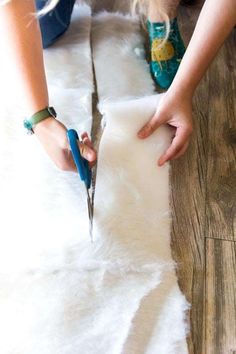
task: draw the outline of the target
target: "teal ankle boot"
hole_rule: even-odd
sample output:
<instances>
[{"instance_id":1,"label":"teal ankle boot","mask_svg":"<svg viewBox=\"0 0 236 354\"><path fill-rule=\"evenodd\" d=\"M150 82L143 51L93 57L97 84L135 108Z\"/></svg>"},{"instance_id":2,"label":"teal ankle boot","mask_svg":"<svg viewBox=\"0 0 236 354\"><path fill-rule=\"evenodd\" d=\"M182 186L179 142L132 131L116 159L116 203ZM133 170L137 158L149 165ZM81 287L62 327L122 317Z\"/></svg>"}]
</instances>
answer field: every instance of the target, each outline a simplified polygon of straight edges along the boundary
<instances>
[{"instance_id":1,"label":"teal ankle boot","mask_svg":"<svg viewBox=\"0 0 236 354\"><path fill-rule=\"evenodd\" d=\"M165 23L161 22L153 22L147 21L147 27L149 34L151 55L150 70L153 77L155 81L160 87L164 89L168 89L172 82L178 69L183 56L185 52L185 46L182 39L180 34L178 25L177 18L172 19L174 20L170 20L170 32L167 40L162 46L162 42L165 37L166 31L166 27Z\"/></svg>"}]
</instances>

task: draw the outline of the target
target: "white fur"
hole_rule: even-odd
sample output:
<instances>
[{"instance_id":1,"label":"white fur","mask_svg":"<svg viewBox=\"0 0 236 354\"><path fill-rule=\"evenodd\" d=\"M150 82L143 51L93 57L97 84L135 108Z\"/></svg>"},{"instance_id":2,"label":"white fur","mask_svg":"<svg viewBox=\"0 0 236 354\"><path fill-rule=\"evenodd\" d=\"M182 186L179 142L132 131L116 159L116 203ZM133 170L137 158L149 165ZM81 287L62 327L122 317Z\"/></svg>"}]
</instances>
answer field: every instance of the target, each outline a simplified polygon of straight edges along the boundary
<instances>
[{"instance_id":1,"label":"white fur","mask_svg":"<svg viewBox=\"0 0 236 354\"><path fill-rule=\"evenodd\" d=\"M170 211L168 204L168 164L163 168L157 168L155 163L158 156L168 144L170 137L167 127L162 127L151 138L144 142L137 140L136 131L152 114L159 99L155 96L129 102L127 98L153 94L153 86L144 59L135 57L133 49L137 46L142 50L137 23L130 24L128 18L120 15L111 15L118 28L123 27L123 32L117 31L117 42L112 21L107 21L110 15L104 14L94 22L100 28L93 40L99 94L102 102L101 108L108 122L100 146L95 200L94 245L89 242L86 202L84 190L77 175L60 172L52 163L42 149L35 137L25 136L17 109L10 104L1 105L0 124L0 203L1 217L0 240L0 353L9 354L142 354L184 354L186 350L185 336L187 331L184 314L189 305L179 290L174 270L176 266L171 257L169 242ZM89 8L78 8L79 21L77 25L77 10L70 29L60 41L45 52L45 57L51 102L57 108L60 118L67 126L82 130L91 128L91 94L93 87L89 44L90 18ZM108 76L116 69L119 76L119 84L114 84L113 76ZM104 62L104 53L110 48L110 61ZM103 104L117 99L128 102ZM124 54L125 61L117 60L120 52ZM100 71L115 63L113 70ZM130 29L125 40L126 27Z\"/></svg>"},{"instance_id":2,"label":"white fur","mask_svg":"<svg viewBox=\"0 0 236 354\"><path fill-rule=\"evenodd\" d=\"M28 271L41 268L47 269L50 264L53 269L64 263L66 249L83 240L87 245L87 235L88 225L85 192L79 178L76 174L62 172L56 168L41 147L35 136L28 137L24 130L19 112L12 104L12 97L11 102L4 107L1 106L0 135L0 152L1 156L0 185L1 228L0 237L0 272L15 272ZM90 38L91 16L89 7L84 6L75 9L73 20L69 31L55 45L44 52L51 102L58 112L58 117L68 128L73 127L82 133L85 129L90 131L92 119L91 99L93 87L93 82L90 49ZM59 65L56 59L60 58ZM68 82L66 72L69 78Z\"/></svg>"},{"instance_id":3,"label":"white fur","mask_svg":"<svg viewBox=\"0 0 236 354\"><path fill-rule=\"evenodd\" d=\"M179 289L175 272L176 265L171 257L170 238L171 213L169 203L169 162L162 167L157 167L157 160L171 143L171 132L167 126L162 126L147 140L139 140L136 133L153 115L163 95L154 95L154 86L148 71L148 67L143 55L137 55L143 52L143 39L138 30L138 22L120 14L108 14L104 12L96 16L93 26L93 52L98 91L100 100L99 108L107 124L100 144L94 220L95 238L97 245L100 241L102 249L107 249L106 258L118 264L120 268L131 269L137 272L135 280L142 282L142 273L145 267L149 268L151 280L156 272L156 282L146 282L146 293L140 292L140 300L123 340L122 353L171 354L183 354L188 352L185 338L189 330L186 313L190 306ZM130 99L145 96L140 99Z\"/></svg>"},{"instance_id":4,"label":"white fur","mask_svg":"<svg viewBox=\"0 0 236 354\"><path fill-rule=\"evenodd\" d=\"M187 353L185 337L189 329L187 323L185 311L189 308L189 304L179 289L175 272L176 265L171 256L170 239L170 227L171 217L169 203L169 163L161 167L157 167L157 160L171 142L171 130L166 126L162 126L147 140L139 140L136 133L146 121L153 115L162 95L155 95L139 99L106 104L103 108L107 124L100 145L97 184L95 196L94 235L96 246L100 245L103 258L110 262L114 261L120 268L136 272L136 281L143 282L143 272L145 268L149 270L149 276L146 280L146 293L139 292L140 299L123 342L124 353L140 353L180 354ZM143 310L143 301L149 312ZM156 273L155 282L151 281ZM126 280L122 280L125 288Z\"/></svg>"},{"instance_id":5,"label":"white fur","mask_svg":"<svg viewBox=\"0 0 236 354\"><path fill-rule=\"evenodd\" d=\"M100 105L100 110L103 103L119 99L123 100L128 98L141 97L154 93L154 85L149 72L149 68L144 56L144 40L139 31L139 22L128 15L123 15L119 13L111 13L103 12L94 17L92 32L93 55Z\"/></svg>"}]
</instances>

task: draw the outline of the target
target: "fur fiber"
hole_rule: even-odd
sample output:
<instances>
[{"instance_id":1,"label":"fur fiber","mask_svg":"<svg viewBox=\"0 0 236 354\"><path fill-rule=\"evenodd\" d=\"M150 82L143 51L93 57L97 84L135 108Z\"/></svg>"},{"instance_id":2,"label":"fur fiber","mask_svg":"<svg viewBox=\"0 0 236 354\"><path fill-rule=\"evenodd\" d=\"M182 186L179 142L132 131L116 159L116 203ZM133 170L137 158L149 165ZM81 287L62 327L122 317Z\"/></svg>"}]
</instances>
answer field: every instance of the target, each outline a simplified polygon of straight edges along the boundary
<instances>
[{"instance_id":1,"label":"fur fiber","mask_svg":"<svg viewBox=\"0 0 236 354\"><path fill-rule=\"evenodd\" d=\"M16 107L12 107L10 102L0 108L0 196L1 223L0 237L0 353L9 354L187 354L186 339L188 327L185 315L189 305L178 287L175 272L176 265L171 257L170 240L170 223L168 165L160 169L156 165L157 157L167 145L171 136L168 128L163 126L148 141L139 141L136 136L137 130L151 115L162 96L153 95L153 87L146 63L141 55L143 39L139 34L137 23L124 16L104 13L94 19L93 52L101 111L106 119L107 125L100 145L95 199L94 232L94 243L90 244L85 193L78 176L59 171L48 158L35 138L26 136ZM51 48L45 51L45 61L51 102L57 109L60 119L68 126L82 131L91 129L91 97L93 86L91 59L89 41L91 18L89 6L75 8L72 24L68 32Z\"/></svg>"},{"instance_id":2,"label":"fur fiber","mask_svg":"<svg viewBox=\"0 0 236 354\"><path fill-rule=\"evenodd\" d=\"M130 16L117 13L111 13L103 12L94 17L92 31L93 56L100 104L100 109L102 110L101 105L107 102L119 99L125 99L141 97L154 93L154 85L149 72L149 67L145 59L144 43L144 39L140 34L140 26L138 21Z\"/></svg>"},{"instance_id":3,"label":"fur fiber","mask_svg":"<svg viewBox=\"0 0 236 354\"><path fill-rule=\"evenodd\" d=\"M161 96L156 95L138 99L106 104L104 111L106 126L100 145L97 184L95 195L94 235L96 245L100 245L104 253L102 259L114 264L123 273L127 275L131 272L137 282L141 282L146 285L144 291L139 290L139 300L125 341L123 345L123 353L148 353L178 354L187 353L185 338L188 328L185 311L189 309L189 305L179 289L175 272L176 265L171 257L170 238L170 224L171 218L169 204L169 163L162 167L157 166L156 161L167 147L171 139L170 129L166 126L162 126L147 140L143 141L138 139L136 134L141 127L154 113ZM147 271L147 279L143 280L143 274ZM122 280L125 288L126 279Z\"/></svg>"},{"instance_id":4,"label":"fur fiber","mask_svg":"<svg viewBox=\"0 0 236 354\"><path fill-rule=\"evenodd\" d=\"M46 263L52 263L52 268L63 261L66 245L77 243L78 238L87 241L86 235L87 225L87 209L84 201L85 193L77 175L59 171L44 152L35 136L28 137L22 127L22 120L16 107L10 103L1 108L0 151L2 164L0 172L1 218L1 229L0 266L1 272L7 271L18 272L46 267ZM75 8L73 20L69 30L55 45L44 52L51 104L55 106L60 120L69 128L74 128L81 132L85 129L90 132L92 120L91 106L91 99L93 88L93 81L89 40L90 36L91 20L90 7Z\"/></svg>"}]
</instances>

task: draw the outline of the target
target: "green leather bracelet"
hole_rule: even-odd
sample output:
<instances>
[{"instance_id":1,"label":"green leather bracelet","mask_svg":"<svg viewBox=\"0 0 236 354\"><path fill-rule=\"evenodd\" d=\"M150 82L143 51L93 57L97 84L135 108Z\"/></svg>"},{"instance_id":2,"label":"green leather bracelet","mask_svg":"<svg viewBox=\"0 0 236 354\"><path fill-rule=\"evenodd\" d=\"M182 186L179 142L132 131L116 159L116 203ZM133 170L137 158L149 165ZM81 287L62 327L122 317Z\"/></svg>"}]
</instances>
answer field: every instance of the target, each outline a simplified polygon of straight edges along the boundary
<instances>
[{"instance_id":1,"label":"green leather bracelet","mask_svg":"<svg viewBox=\"0 0 236 354\"><path fill-rule=\"evenodd\" d=\"M49 117L57 118L56 117L57 115L55 109L52 107L47 107L44 109L39 111L29 118L24 120L24 122L23 123L28 132L28 134L33 134L34 132L33 130L34 126L43 120Z\"/></svg>"}]
</instances>

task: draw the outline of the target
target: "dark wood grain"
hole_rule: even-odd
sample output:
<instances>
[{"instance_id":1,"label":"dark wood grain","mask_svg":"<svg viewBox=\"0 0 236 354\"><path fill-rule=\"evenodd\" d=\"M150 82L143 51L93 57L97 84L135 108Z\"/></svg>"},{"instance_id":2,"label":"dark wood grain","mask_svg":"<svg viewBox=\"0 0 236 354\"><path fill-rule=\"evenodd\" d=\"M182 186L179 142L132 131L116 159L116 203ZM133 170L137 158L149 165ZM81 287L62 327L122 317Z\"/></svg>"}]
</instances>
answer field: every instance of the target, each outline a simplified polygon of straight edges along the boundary
<instances>
[{"instance_id":1,"label":"dark wood grain","mask_svg":"<svg viewBox=\"0 0 236 354\"><path fill-rule=\"evenodd\" d=\"M178 275L180 286L193 306L190 313L191 325L191 335L188 341L190 353L219 353L224 354L233 352L229 350L235 328L235 322L232 322L222 307L218 310L222 319L227 325L223 334L219 320L213 321L210 315L210 311L205 309L211 295L209 288L213 275L205 270L206 265L204 259L206 237L235 240L236 170L235 130L236 116L235 86L236 80L236 66L235 62L236 54L235 37L233 32L217 56L201 83L196 93L194 103L194 132L190 148L182 158L172 163L172 175L171 179L172 193L171 201L173 214L172 245L173 255L179 265ZM187 43L198 15L198 8L181 10L182 32ZM214 295L217 301L223 294L216 289ZM216 272L220 272L221 262L215 262ZM235 303L231 294L225 293L225 301L231 296L231 302ZM208 281L208 291L204 295L205 281ZM215 327L215 338L211 337L209 333ZM216 349L219 342L223 343L220 351ZM232 273L228 272L226 276L230 280ZM232 308L235 316L235 304ZM205 340L205 332L209 340ZM231 330L228 329L231 322Z\"/></svg>"},{"instance_id":2,"label":"dark wood grain","mask_svg":"<svg viewBox=\"0 0 236 354\"><path fill-rule=\"evenodd\" d=\"M208 136L209 141L208 154L207 185L207 207L206 211L207 215L206 234L210 237L232 240L236 240L236 143L236 47L235 34L232 33L221 50L219 54L209 70L209 87L210 93L208 102L209 108L208 121L209 119Z\"/></svg>"},{"instance_id":3,"label":"dark wood grain","mask_svg":"<svg viewBox=\"0 0 236 354\"><path fill-rule=\"evenodd\" d=\"M224 241L215 239L207 238L206 243L206 312L205 316L206 328L206 341L205 352L208 354L229 354L236 353L236 242Z\"/></svg>"},{"instance_id":4,"label":"dark wood grain","mask_svg":"<svg viewBox=\"0 0 236 354\"><path fill-rule=\"evenodd\" d=\"M171 240L173 258L178 262L178 276L180 288L192 305L190 313L191 333L188 339L189 352L196 354L204 354L204 278L205 271L204 254L204 241L206 217L205 215L206 201L207 153L207 149L208 141L207 137L208 127L208 105L202 104L205 100L208 87L208 77L206 76L201 83L196 93L194 101L194 133L192 134L190 146L184 156L177 160L171 162L171 172L170 179L171 191L172 227ZM186 44L189 42L200 11L200 7L195 7L190 9L182 8L180 14L179 20L182 34Z\"/></svg>"}]
</instances>

